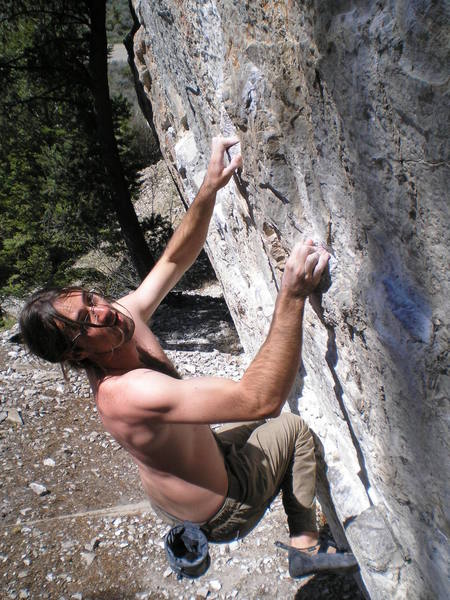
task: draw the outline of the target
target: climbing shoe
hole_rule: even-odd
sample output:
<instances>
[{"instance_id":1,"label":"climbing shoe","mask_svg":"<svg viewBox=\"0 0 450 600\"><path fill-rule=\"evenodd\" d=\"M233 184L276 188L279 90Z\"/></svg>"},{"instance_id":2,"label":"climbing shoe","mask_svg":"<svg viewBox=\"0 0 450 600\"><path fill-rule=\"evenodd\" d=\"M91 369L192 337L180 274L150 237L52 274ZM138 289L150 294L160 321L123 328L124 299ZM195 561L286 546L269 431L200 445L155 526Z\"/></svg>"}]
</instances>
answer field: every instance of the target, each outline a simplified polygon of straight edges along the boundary
<instances>
[{"instance_id":1,"label":"climbing shoe","mask_svg":"<svg viewBox=\"0 0 450 600\"><path fill-rule=\"evenodd\" d=\"M327 572L342 573L358 569L358 564L353 554L345 552L326 553L328 548L320 544L309 549L301 550L286 545L280 542L275 542L276 546L288 551L289 569L289 573L292 578L300 578L309 575ZM313 552L318 548L318 553Z\"/></svg>"},{"instance_id":2,"label":"climbing shoe","mask_svg":"<svg viewBox=\"0 0 450 600\"><path fill-rule=\"evenodd\" d=\"M164 544L167 557L170 567L177 575L180 580L182 577L197 578L204 574L208 569L210 565L210 557L208 549L208 542L205 535L198 526L186 521L181 525L176 526L169 530L165 537Z\"/></svg>"}]
</instances>

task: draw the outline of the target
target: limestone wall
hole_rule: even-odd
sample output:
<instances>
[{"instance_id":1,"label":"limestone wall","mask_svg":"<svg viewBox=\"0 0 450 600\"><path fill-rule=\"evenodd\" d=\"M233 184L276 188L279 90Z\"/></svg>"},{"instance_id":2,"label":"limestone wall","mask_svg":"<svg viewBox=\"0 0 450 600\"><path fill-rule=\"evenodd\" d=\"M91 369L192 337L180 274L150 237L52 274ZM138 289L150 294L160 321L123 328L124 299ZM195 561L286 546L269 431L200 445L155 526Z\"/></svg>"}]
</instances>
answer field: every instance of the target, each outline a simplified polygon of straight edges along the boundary
<instances>
[{"instance_id":1,"label":"limestone wall","mask_svg":"<svg viewBox=\"0 0 450 600\"><path fill-rule=\"evenodd\" d=\"M205 173L212 135L238 132L246 165L240 177L219 194L208 238L208 252L219 277L243 345L250 354L256 352L268 329L284 259L294 242L307 236L326 241L335 252L331 289L306 312L302 375L289 406L300 410L320 440L327 472L319 491L337 536L336 515L361 566L362 577L372 599L446 599L447 556L445 510L448 503L447 363L448 335L448 95L449 3L423 0L371 1L224 1L134 0L141 27L134 37L136 64L153 112L162 152L188 205L193 199Z\"/></svg>"}]
</instances>

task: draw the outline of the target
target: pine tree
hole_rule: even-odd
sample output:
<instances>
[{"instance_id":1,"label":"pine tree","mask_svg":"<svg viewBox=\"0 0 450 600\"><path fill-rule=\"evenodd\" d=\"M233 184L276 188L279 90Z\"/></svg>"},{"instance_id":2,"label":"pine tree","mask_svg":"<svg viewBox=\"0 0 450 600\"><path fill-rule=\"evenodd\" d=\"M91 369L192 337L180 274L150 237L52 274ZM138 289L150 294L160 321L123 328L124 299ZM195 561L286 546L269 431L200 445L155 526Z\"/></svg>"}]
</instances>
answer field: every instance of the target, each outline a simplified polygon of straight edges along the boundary
<instances>
[{"instance_id":1,"label":"pine tree","mask_svg":"<svg viewBox=\"0 0 450 600\"><path fill-rule=\"evenodd\" d=\"M146 244L131 201L130 188L133 172L128 163L124 173L114 129L122 126L127 117L127 108L121 100L112 101L109 95L107 72L107 52L104 0L17 0L2 4L0 12L0 84L4 92L0 100L0 132L2 141L0 151L0 285L19 292L32 284L57 283L68 264L86 248L86 243L95 244L105 230L114 231L118 220L131 257L139 275L143 278L154 263Z\"/></svg>"}]
</instances>

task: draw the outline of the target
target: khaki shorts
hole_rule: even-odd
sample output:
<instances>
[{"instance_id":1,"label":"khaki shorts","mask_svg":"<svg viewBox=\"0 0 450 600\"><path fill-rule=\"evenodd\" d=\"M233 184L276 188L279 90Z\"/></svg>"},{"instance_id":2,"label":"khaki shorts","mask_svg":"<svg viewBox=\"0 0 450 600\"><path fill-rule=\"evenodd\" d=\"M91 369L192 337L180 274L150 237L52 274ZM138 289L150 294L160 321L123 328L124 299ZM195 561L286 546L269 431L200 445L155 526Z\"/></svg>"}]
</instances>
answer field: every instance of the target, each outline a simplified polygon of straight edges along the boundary
<instances>
[{"instance_id":1,"label":"khaki shorts","mask_svg":"<svg viewBox=\"0 0 450 600\"><path fill-rule=\"evenodd\" d=\"M317 531L314 497L315 495L315 474L316 470L313 438L305 422L299 417L290 413L284 413L274 420L229 424L214 432L218 444L223 454L228 475L229 485L227 495L222 506L217 513L200 527L211 542L226 542L246 536L261 519L272 501L281 489L284 508L287 515L290 536L295 536L305 531ZM179 525L181 521L167 513L155 505L155 512L172 525Z\"/></svg>"}]
</instances>

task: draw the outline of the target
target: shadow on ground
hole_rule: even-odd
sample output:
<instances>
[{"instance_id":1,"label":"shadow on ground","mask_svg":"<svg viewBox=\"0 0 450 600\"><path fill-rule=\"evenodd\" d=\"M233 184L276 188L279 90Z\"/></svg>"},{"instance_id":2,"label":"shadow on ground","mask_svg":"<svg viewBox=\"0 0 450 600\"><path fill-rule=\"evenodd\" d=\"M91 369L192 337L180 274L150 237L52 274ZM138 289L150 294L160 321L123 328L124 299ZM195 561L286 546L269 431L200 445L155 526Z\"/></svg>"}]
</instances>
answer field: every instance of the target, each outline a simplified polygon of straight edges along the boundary
<instances>
[{"instance_id":1,"label":"shadow on ground","mask_svg":"<svg viewBox=\"0 0 450 600\"><path fill-rule=\"evenodd\" d=\"M352 574L341 575L333 574L327 575L318 575L312 578L299 589L295 596L294 600L365 600Z\"/></svg>"},{"instance_id":2,"label":"shadow on ground","mask_svg":"<svg viewBox=\"0 0 450 600\"><path fill-rule=\"evenodd\" d=\"M243 351L226 304L222 297L215 297L193 294L171 293L157 310L150 324L152 331L159 337L162 347L166 350L177 350L210 352L216 349L222 352L233 354L239 354Z\"/></svg>"}]
</instances>

